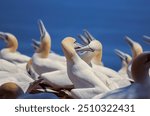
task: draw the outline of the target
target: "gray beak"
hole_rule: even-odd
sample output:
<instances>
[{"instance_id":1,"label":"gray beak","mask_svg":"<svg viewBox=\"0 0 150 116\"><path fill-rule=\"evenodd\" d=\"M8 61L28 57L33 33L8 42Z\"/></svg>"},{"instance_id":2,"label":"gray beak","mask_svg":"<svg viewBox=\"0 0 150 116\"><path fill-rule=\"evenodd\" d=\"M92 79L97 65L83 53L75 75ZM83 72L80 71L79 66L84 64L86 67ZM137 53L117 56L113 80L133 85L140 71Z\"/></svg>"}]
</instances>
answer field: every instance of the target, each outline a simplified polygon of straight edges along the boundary
<instances>
[{"instance_id":1,"label":"gray beak","mask_svg":"<svg viewBox=\"0 0 150 116\"><path fill-rule=\"evenodd\" d=\"M35 52L36 51L40 48L39 47L33 44L30 45L34 48Z\"/></svg>"},{"instance_id":2,"label":"gray beak","mask_svg":"<svg viewBox=\"0 0 150 116\"><path fill-rule=\"evenodd\" d=\"M78 52L80 52L89 51L94 52L94 50L89 47L91 46L88 45L81 47L75 50Z\"/></svg>"},{"instance_id":3,"label":"gray beak","mask_svg":"<svg viewBox=\"0 0 150 116\"><path fill-rule=\"evenodd\" d=\"M92 41L96 39L86 30L83 30L84 34L85 35L80 35L82 34L78 35L78 36L84 44L85 45L87 45Z\"/></svg>"},{"instance_id":4,"label":"gray beak","mask_svg":"<svg viewBox=\"0 0 150 116\"><path fill-rule=\"evenodd\" d=\"M80 34L80 35L77 36L80 38L84 45L88 45L90 42L90 40L89 39L84 37L84 36Z\"/></svg>"},{"instance_id":5,"label":"gray beak","mask_svg":"<svg viewBox=\"0 0 150 116\"><path fill-rule=\"evenodd\" d=\"M7 36L8 35L3 32L0 32L0 38L6 40Z\"/></svg>"},{"instance_id":6,"label":"gray beak","mask_svg":"<svg viewBox=\"0 0 150 116\"><path fill-rule=\"evenodd\" d=\"M134 43L135 43L132 39L127 36L126 35L125 39L129 45L129 46L133 47Z\"/></svg>"},{"instance_id":7,"label":"gray beak","mask_svg":"<svg viewBox=\"0 0 150 116\"><path fill-rule=\"evenodd\" d=\"M33 45L39 47L40 47L41 43L40 42L35 40L36 39L32 39Z\"/></svg>"},{"instance_id":8,"label":"gray beak","mask_svg":"<svg viewBox=\"0 0 150 116\"><path fill-rule=\"evenodd\" d=\"M84 32L85 37L89 39L91 41L95 40L95 39L87 30L83 30Z\"/></svg>"},{"instance_id":9,"label":"gray beak","mask_svg":"<svg viewBox=\"0 0 150 116\"><path fill-rule=\"evenodd\" d=\"M118 57L122 59L120 60L125 60L126 58L126 54L121 51L117 49L115 49L115 54L118 56L120 56Z\"/></svg>"},{"instance_id":10,"label":"gray beak","mask_svg":"<svg viewBox=\"0 0 150 116\"><path fill-rule=\"evenodd\" d=\"M47 31L41 19L40 21L39 19L38 23L41 36L41 39L43 39Z\"/></svg>"},{"instance_id":11,"label":"gray beak","mask_svg":"<svg viewBox=\"0 0 150 116\"><path fill-rule=\"evenodd\" d=\"M145 35L144 34L143 39L145 42L150 44L150 37Z\"/></svg>"},{"instance_id":12,"label":"gray beak","mask_svg":"<svg viewBox=\"0 0 150 116\"><path fill-rule=\"evenodd\" d=\"M82 47L84 46L79 43L75 42L74 44L74 48L77 49L81 48Z\"/></svg>"}]
</instances>

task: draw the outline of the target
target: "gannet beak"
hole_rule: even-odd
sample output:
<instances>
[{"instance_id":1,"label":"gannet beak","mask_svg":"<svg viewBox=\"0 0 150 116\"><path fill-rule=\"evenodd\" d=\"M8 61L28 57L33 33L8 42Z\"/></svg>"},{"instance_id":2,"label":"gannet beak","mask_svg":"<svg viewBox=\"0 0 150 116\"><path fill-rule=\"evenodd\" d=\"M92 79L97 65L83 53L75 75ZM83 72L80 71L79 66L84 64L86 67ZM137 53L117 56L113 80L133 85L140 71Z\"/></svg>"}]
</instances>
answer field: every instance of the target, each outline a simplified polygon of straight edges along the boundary
<instances>
[{"instance_id":1,"label":"gannet beak","mask_svg":"<svg viewBox=\"0 0 150 116\"><path fill-rule=\"evenodd\" d=\"M34 39L32 39L33 45L39 47L40 47L41 43L38 41Z\"/></svg>"},{"instance_id":2,"label":"gannet beak","mask_svg":"<svg viewBox=\"0 0 150 116\"><path fill-rule=\"evenodd\" d=\"M89 51L93 52L95 51L91 48L90 47L89 45L81 47L75 50L78 52L80 52Z\"/></svg>"},{"instance_id":3,"label":"gannet beak","mask_svg":"<svg viewBox=\"0 0 150 116\"><path fill-rule=\"evenodd\" d=\"M34 48L35 52L36 51L40 48L39 47L33 44L30 45Z\"/></svg>"},{"instance_id":4,"label":"gannet beak","mask_svg":"<svg viewBox=\"0 0 150 116\"><path fill-rule=\"evenodd\" d=\"M121 58L123 60L125 60L126 56L125 53L124 53L117 49L115 49L115 54Z\"/></svg>"},{"instance_id":5,"label":"gannet beak","mask_svg":"<svg viewBox=\"0 0 150 116\"><path fill-rule=\"evenodd\" d=\"M41 35L41 39L43 39L47 31L42 21L43 20L40 20L38 21L40 33Z\"/></svg>"},{"instance_id":6,"label":"gannet beak","mask_svg":"<svg viewBox=\"0 0 150 116\"><path fill-rule=\"evenodd\" d=\"M89 39L91 41L95 40L95 39L87 30L83 30L84 32L85 37Z\"/></svg>"},{"instance_id":7,"label":"gannet beak","mask_svg":"<svg viewBox=\"0 0 150 116\"><path fill-rule=\"evenodd\" d=\"M75 42L74 44L74 48L77 49L81 48L82 46L83 48L83 45L79 43Z\"/></svg>"},{"instance_id":8,"label":"gannet beak","mask_svg":"<svg viewBox=\"0 0 150 116\"><path fill-rule=\"evenodd\" d=\"M3 32L0 32L0 38L6 40L7 36L7 34Z\"/></svg>"},{"instance_id":9,"label":"gannet beak","mask_svg":"<svg viewBox=\"0 0 150 116\"><path fill-rule=\"evenodd\" d=\"M134 43L135 43L132 39L127 36L126 35L125 39L129 45L129 46L133 47Z\"/></svg>"},{"instance_id":10,"label":"gannet beak","mask_svg":"<svg viewBox=\"0 0 150 116\"><path fill-rule=\"evenodd\" d=\"M150 37L145 35L144 34L143 39L145 42L150 44Z\"/></svg>"},{"instance_id":11,"label":"gannet beak","mask_svg":"<svg viewBox=\"0 0 150 116\"><path fill-rule=\"evenodd\" d=\"M85 45L87 45L91 42L90 41L89 39L84 37L84 36L80 34L79 36L78 34L78 36Z\"/></svg>"}]
</instances>

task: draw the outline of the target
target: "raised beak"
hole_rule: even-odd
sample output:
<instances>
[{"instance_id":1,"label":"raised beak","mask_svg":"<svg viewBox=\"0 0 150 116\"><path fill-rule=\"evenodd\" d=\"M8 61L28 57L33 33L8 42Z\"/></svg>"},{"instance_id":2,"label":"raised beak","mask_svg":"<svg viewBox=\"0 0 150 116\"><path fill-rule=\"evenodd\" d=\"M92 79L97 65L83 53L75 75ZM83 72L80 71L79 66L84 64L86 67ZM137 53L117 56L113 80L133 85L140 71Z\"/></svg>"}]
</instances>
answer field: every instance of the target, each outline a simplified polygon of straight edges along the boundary
<instances>
[{"instance_id":1,"label":"raised beak","mask_svg":"<svg viewBox=\"0 0 150 116\"><path fill-rule=\"evenodd\" d=\"M5 40L7 38L7 34L3 32L0 32L0 38Z\"/></svg>"},{"instance_id":2,"label":"raised beak","mask_svg":"<svg viewBox=\"0 0 150 116\"><path fill-rule=\"evenodd\" d=\"M135 43L132 39L127 36L126 35L125 39L129 45L129 46L133 47L134 43Z\"/></svg>"},{"instance_id":3,"label":"raised beak","mask_svg":"<svg viewBox=\"0 0 150 116\"><path fill-rule=\"evenodd\" d=\"M39 47L33 44L30 45L34 48L35 52L36 51L40 48Z\"/></svg>"},{"instance_id":4,"label":"raised beak","mask_svg":"<svg viewBox=\"0 0 150 116\"><path fill-rule=\"evenodd\" d=\"M89 39L90 41L90 42L96 39L88 32L88 31L84 29L84 31L83 29L85 37Z\"/></svg>"},{"instance_id":5,"label":"raised beak","mask_svg":"<svg viewBox=\"0 0 150 116\"><path fill-rule=\"evenodd\" d=\"M80 35L77 36L81 39L81 40L83 43L83 44L87 45L91 42L90 41L89 39L84 37L84 36L80 34Z\"/></svg>"},{"instance_id":6,"label":"raised beak","mask_svg":"<svg viewBox=\"0 0 150 116\"><path fill-rule=\"evenodd\" d=\"M150 44L150 37L145 35L144 34L143 39L145 42Z\"/></svg>"},{"instance_id":7,"label":"raised beak","mask_svg":"<svg viewBox=\"0 0 150 116\"><path fill-rule=\"evenodd\" d=\"M41 36L41 39L43 39L47 31L41 19L40 21L39 19L38 23Z\"/></svg>"},{"instance_id":8,"label":"raised beak","mask_svg":"<svg viewBox=\"0 0 150 116\"><path fill-rule=\"evenodd\" d=\"M89 47L91 46L88 45L81 47L75 50L78 52L80 52L89 51L93 52L95 51L91 48Z\"/></svg>"},{"instance_id":9,"label":"raised beak","mask_svg":"<svg viewBox=\"0 0 150 116\"><path fill-rule=\"evenodd\" d=\"M39 47L40 47L41 43L40 42L35 40L36 39L32 39L33 45Z\"/></svg>"},{"instance_id":10,"label":"raised beak","mask_svg":"<svg viewBox=\"0 0 150 116\"><path fill-rule=\"evenodd\" d=\"M119 58L121 58L123 60L127 59L126 58L126 54L121 51L117 49L114 50L116 51L114 51L117 56L119 56Z\"/></svg>"}]
</instances>

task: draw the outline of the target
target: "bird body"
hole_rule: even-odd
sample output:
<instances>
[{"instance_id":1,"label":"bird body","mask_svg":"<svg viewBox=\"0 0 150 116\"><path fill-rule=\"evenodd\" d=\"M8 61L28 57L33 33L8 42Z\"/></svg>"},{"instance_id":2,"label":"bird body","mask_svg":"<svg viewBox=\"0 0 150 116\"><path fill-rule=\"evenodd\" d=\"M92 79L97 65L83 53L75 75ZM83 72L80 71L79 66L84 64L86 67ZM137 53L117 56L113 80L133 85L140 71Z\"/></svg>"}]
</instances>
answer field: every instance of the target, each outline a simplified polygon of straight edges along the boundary
<instances>
[{"instance_id":1,"label":"bird body","mask_svg":"<svg viewBox=\"0 0 150 116\"><path fill-rule=\"evenodd\" d=\"M94 98L112 99L143 99L150 98L150 79L149 75L150 61L150 52L145 52L143 53L133 60L133 63L131 68L132 76L135 82L136 83L134 83L129 86L112 91L107 93L96 96Z\"/></svg>"}]
</instances>

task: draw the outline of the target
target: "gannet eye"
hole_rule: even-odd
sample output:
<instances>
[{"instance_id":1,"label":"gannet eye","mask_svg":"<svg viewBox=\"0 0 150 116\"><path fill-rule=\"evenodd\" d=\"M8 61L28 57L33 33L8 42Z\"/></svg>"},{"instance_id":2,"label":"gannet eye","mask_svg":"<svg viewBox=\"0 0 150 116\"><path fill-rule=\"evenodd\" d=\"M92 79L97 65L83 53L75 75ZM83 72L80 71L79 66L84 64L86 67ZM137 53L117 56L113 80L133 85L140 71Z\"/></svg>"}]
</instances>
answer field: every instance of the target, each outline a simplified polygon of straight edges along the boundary
<instances>
[{"instance_id":1,"label":"gannet eye","mask_svg":"<svg viewBox=\"0 0 150 116\"><path fill-rule=\"evenodd\" d=\"M93 52L94 52L94 49L93 49L89 46L90 51Z\"/></svg>"},{"instance_id":2,"label":"gannet eye","mask_svg":"<svg viewBox=\"0 0 150 116\"><path fill-rule=\"evenodd\" d=\"M77 43L77 41L74 41L74 43Z\"/></svg>"},{"instance_id":3,"label":"gannet eye","mask_svg":"<svg viewBox=\"0 0 150 116\"><path fill-rule=\"evenodd\" d=\"M7 40L8 42L9 39L7 35L5 36L5 40Z\"/></svg>"},{"instance_id":4,"label":"gannet eye","mask_svg":"<svg viewBox=\"0 0 150 116\"><path fill-rule=\"evenodd\" d=\"M128 61L128 59L126 55L125 57L125 61Z\"/></svg>"}]
</instances>

